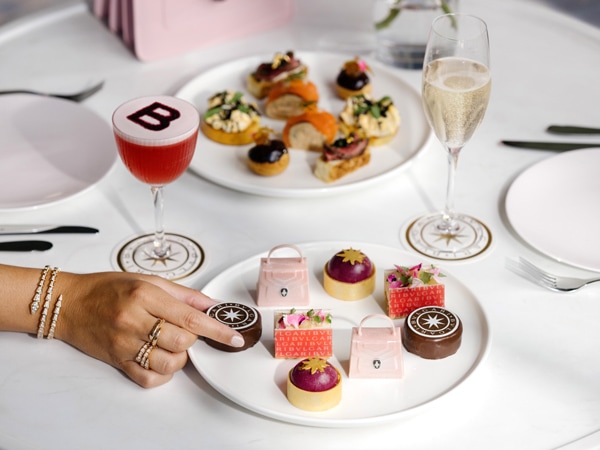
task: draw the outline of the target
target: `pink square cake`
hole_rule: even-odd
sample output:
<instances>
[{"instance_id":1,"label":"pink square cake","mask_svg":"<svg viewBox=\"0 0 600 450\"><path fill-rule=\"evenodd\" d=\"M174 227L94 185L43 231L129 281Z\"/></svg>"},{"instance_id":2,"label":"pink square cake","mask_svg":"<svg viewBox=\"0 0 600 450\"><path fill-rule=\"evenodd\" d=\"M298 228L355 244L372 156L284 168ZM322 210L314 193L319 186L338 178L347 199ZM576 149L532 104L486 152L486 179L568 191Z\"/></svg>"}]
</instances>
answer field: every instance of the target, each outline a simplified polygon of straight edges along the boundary
<instances>
[{"instance_id":1,"label":"pink square cake","mask_svg":"<svg viewBox=\"0 0 600 450\"><path fill-rule=\"evenodd\" d=\"M332 341L331 314L327 311L310 309L301 311L293 309L285 311L276 311L274 315L274 334L275 358L288 359L314 357L328 358L333 355Z\"/></svg>"},{"instance_id":2,"label":"pink square cake","mask_svg":"<svg viewBox=\"0 0 600 450\"><path fill-rule=\"evenodd\" d=\"M384 289L387 302L388 312L388 316L394 319L399 318L403 318L419 307L432 306L445 307L445 286L441 283L440 278L445 276L436 267L419 265L411 267L395 266L395 269L386 271L384 275Z\"/></svg>"}]
</instances>

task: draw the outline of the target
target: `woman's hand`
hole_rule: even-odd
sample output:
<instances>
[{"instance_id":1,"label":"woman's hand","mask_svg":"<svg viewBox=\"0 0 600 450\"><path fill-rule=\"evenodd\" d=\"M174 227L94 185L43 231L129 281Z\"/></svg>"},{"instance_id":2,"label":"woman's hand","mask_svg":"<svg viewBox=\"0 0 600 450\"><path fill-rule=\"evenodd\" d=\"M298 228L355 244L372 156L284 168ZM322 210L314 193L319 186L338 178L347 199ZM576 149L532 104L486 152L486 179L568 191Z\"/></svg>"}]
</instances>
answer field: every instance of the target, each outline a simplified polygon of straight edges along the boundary
<instances>
[{"instance_id":1,"label":"woman's hand","mask_svg":"<svg viewBox=\"0 0 600 450\"><path fill-rule=\"evenodd\" d=\"M216 302L196 290L184 287L158 277L123 273L102 273L81 275L62 272L56 282L55 293L63 295L62 307L56 330L55 338L63 340L92 356L122 370L137 383L146 388L160 385L170 380L174 372L183 368L187 360L186 350L194 344L199 335L236 347L242 347L245 341L239 333L207 316L204 312ZM135 360L139 351L150 339L149 334L159 319L164 319L157 344L148 355L148 370Z\"/></svg>"}]
</instances>

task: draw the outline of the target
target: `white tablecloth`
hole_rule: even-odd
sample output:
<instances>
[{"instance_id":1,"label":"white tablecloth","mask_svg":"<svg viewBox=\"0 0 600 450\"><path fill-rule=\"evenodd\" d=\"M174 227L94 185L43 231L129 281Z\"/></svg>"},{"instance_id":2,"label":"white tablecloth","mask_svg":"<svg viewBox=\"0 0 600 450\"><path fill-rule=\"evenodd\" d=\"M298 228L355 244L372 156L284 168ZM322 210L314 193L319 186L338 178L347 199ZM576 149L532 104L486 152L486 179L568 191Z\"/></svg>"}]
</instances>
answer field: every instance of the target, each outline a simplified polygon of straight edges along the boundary
<instances>
[{"instance_id":1,"label":"white tablecloth","mask_svg":"<svg viewBox=\"0 0 600 450\"><path fill-rule=\"evenodd\" d=\"M599 124L600 30L534 3L520 0L462 0L460 9L482 16L489 25L492 56L493 94L486 118L461 156L456 192L457 208L484 220L492 229L495 245L490 255L477 261L449 265L453 274L470 287L489 315L492 340L489 356L477 374L448 397L443 407L423 411L412 418L380 425L344 429L310 428L263 418L227 400L208 385L190 363L165 386L145 391L112 367L87 357L62 342L40 342L28 335L8 333L0 334L0 449L204 448L208 449L399 448L546 449L560 447L600 429L599 285L568 295L543 290L505 270L505 258L525 255L549 268L562 269L558 264L531 249L511 229L505 217L504 195L514 177L536 162L551 156L550 152L513 149L499 145L501 139L545 139L544 128L551 123ZM80 4L5 26L0 32L0 88L23 87L59 91L104 79L104 89L84 103L108 121L116 105L135 96L174 92L198 73L221 63L252 54L283 50L333 50L337 39L353 25L365 32L365 14L370 14L370 2L302 0L291 24L268 32L151 63L141 63ZM231 265L281 243L340 240L379 243L400 248L399 228L415 215L441 207L444 200L446 162L443 152L433 142L408 170L365 191L331 197L304 199L267 198L240 193L211 183L189 172L167 189L167 227L202 242L208 256L207 266L193 285L199 288ZM0 214L0 223L73 223L98 227L102 231L94 237L52 236L54 248L45 253L0 254L0 262L37 267L52 263L65 270L81 272L111 270L111 255L119 242L152 226L151 202L148 191L118 163L107 177L86 193L54 206ZM421 72L396 70L397 74L418 90ZM398 207L390 207L389 199L397 199ZM583 449L593 446L592 437Z\"/></svg>"}]
</instances>

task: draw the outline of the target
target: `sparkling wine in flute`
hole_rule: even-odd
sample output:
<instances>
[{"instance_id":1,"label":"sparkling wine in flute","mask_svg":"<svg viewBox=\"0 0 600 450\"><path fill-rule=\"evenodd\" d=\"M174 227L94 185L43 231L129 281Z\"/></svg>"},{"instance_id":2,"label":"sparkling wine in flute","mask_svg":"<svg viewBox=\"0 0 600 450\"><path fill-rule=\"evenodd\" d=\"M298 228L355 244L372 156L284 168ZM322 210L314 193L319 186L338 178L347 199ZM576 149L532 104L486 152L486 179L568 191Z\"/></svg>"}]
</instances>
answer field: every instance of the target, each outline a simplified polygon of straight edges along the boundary
<instances>
[{"instance_id":1,"label":"sparkling wine in flute","mask_svg":"<svg viewBox=\"0 0 600 450\"><path fill-rule=\"evenodd\" d=\"M489 101L491 89L491 81L489 69L484 65L475 61L459 58L449 57L432 61L424 69L422 93L422 98L426 115L438 139L450 149L462 148L471 137L483 119Z\"/></svg>"},{"instance_id":2,"label":"sparkling wine in flute","mask_svg":"<svg viewBox=\"0 0 600 450\"><path fill-rule=\"evenodd\" d=\"M117 255L117 264L122 270L154 274L171 279L178 279L189 275L198 269L204 260L204 253L199 245L187 237L170 233L165 233L163 225L163 187L179 178L190 164L195 150L199 125L199 114L195 107L182 99L168 96L155 96L134 99L118 107L113 116L113 128L116 142L120 157L127 168L136 178L150 186L153 197L155 210L155 233L139 236L126 243Z\"/></svg>"},{"instance_id":3,"label":"sparkling wine in flute","mask_svg":"<svg viewBox=\"0 0 600 450\"><path fill-rule=\"evenodd\" d=\"M486 23L474 16L463 14L447 14L433 20L425 55L422 82L422 101L426 117L436 136L446 149L448 160L448 177L445 209L441 212L428 214L417 219L408 226L405 237L411 247L424 255L445 260L467 259L480 254L491 247L491 232L479 219L454 211L454 193L455 175L459 153L472 136L482 121L490 98L491 78L489 67L489 42Z\"/></svg>"}]
</instances>

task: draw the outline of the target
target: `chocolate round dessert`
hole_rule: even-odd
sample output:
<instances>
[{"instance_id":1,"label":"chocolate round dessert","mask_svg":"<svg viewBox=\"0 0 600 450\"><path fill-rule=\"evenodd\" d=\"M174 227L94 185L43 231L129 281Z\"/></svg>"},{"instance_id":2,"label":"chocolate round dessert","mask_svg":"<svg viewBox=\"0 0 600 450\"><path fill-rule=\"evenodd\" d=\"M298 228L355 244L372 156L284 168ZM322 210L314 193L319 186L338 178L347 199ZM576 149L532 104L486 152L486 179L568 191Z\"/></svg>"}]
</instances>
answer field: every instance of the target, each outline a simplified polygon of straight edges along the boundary
<instances>
[{"instance_id":1,"label":"chocolate round dessert","mask_svg":"<svg viewBox=\"0 0 600 450\"><path fill-rule=\"evenodd\" d=\"M289 153L283 141L279 140L269 140L268 142L257 144L248 151L248 163L251 170L258 175L267 176L277 175L285 170L289 164Z\"/></svg>"},{"instance_id":2,"label":"chocolate round dessert","mask_svg":"<svg viewBox=\"0 0 600 450\"><path fill-rule=\"evenodd\" d=\"M441 359L447 357L456 353L461 344L462 333L463 329L462 324L458 316L444 308L431 306L425 306L417 309L411 312L407 317L404 324L402 334L402 339L404 347L410 352L426 359Z\"/></svg>"},{"instance_id":3,"label":"chocolate round dessert","mask_svg":"<svg viewBox=\"0 0 600 450\"><path fill-rule=\"evenodd\" d=\"M314 358L308 358L303 360L290 370L287 383L287 398L293 405L301 409L312 411L323 411L331 408L337 405L341 399L341 376L338 370L324 359L316 357Z\"/></svg>"},{"instance_id":4,"label":"chocolate round dessert","mask_svg":"<svg viewBox=\"0 0 600 450\"><path fill-rule=\"evenodd\" d=\"M325 264L324 271L324 287L327 293L336 298L343 300L356 300L364 298L371 294L375 288L375 276L376 270L375 266L369 258L359 250L349 248L337 253Z\"/></svg>"},{"instance_id":5,"label":"chocolate round dessert","mask_svg":"<svg viewBox=\"0 0 600 450\"><path fill-rule=\"evenodd\" d=\"M237 352L245 350L256 344L260 339L262 332L262 323L260 313L255 309L247 305L231 302L223 302L212 306L207 310L206 314L211 317L237 331L244 337L245 343L243 347L233 347L205 337L207 344L217 349L229 352Z\"/></svg>"}]
</instances>

